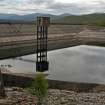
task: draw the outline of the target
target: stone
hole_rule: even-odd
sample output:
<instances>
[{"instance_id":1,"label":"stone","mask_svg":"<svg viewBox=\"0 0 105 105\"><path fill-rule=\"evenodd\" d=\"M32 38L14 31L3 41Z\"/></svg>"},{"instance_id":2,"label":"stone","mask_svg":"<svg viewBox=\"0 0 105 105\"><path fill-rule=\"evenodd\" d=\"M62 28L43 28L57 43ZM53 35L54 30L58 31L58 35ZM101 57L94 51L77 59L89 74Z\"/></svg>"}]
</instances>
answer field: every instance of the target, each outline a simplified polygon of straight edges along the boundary
<instances>
[{"instance_id":1,"label":"stone","mask_svg":"<svg viewBox=\"0 0 105 105\"><path fill-rule=\"evenodd\" d=\"M105 105L105 92L95 93L96 92L92 93L91 92L89 93L77 93L73 91L69 91L56 89L49 89L48 92L48 96L46 97L45 98L42 105ZM14 87L10 87L12 88L6 88L7 96L5 99L1 99L0 101L0 105L37 105L37 97L34 95L32 95L28 92L29 91L18 87L15 87L15 91L14 92Z\"/></svg>"}]
</instances>

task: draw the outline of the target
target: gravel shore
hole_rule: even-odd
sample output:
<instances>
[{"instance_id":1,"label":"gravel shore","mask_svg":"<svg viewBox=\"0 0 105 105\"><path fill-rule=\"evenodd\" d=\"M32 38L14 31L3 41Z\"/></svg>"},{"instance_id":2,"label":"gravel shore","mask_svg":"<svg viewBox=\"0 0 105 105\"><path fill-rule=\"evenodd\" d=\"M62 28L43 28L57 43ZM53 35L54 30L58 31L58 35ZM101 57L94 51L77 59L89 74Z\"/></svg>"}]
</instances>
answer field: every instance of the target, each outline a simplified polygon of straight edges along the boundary
<instances>
[{"instance_id":1,"label":"gravel shore","mask_svg":"<svg viewBox=\"0 0 105 105\"><path fill-rule=\"evenodd\" d=\"M44 104L42 105L105 105L105 92L95 93L96 92L92 93L79 93L72 91L61 90L55 89L49 89L48 94L48 95L44 100ZM37 105L37 100L36 96L32 95L28 92L28 90L20 88L14 87L12 88L6 88L7 97L4 99L0 99L0 105Z\"/></svg>"}]
</instances>

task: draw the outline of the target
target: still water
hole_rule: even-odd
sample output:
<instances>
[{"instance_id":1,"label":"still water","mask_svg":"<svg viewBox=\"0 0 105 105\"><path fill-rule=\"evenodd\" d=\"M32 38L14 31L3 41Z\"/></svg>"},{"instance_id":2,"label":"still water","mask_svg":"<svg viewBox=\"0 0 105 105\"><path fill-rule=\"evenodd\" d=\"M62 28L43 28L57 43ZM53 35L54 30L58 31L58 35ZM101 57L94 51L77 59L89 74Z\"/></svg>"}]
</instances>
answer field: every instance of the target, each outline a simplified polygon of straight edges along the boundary
<instances>
[{"instance_id":1,"label":"still water","mask_svg":"<svg viewBox=\"0 0 105 105\"><path fill-rule=\"evenodd\" d=\"M79 46L67 48L56 50L48 52L49 67L49 71L46 73L50 73L49 74L48 78L56 80L69 81L81 82L96 83L100 83L105 84L105 48L103 47L99 47L91 46L81 45L83 46ZM0 65L9 65L13 66L9 68L6 68L12 72L19 73L35 73L36 66L35 63L36 59L36 55L34 54L32 55L24 56L20 58L20 57L12 59L2 60L0 61Z\"/></svg>"}]
</instances>

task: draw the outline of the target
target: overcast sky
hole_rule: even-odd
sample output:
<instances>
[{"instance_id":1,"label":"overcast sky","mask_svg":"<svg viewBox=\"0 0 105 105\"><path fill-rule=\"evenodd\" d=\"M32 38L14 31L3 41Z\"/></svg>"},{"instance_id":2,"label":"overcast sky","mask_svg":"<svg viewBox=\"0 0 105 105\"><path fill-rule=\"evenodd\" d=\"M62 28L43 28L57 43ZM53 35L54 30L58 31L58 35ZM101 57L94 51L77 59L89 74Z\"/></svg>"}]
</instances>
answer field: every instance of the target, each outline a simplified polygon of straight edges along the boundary
<instances>
[{"instance_id":1,"label":"overcast sky","mask_svg":"<svg viewBox=\"0 0 105 105\"><path fill-rule=\"evenodd\" d=\"M23 14L38 13L42 13L59 14L65 13L76 14L87 14L96 12L98 13L102 13L104 12L105 14L105 0L0 0L0 13L8 13Z\"/></svg>"}]
</instances>

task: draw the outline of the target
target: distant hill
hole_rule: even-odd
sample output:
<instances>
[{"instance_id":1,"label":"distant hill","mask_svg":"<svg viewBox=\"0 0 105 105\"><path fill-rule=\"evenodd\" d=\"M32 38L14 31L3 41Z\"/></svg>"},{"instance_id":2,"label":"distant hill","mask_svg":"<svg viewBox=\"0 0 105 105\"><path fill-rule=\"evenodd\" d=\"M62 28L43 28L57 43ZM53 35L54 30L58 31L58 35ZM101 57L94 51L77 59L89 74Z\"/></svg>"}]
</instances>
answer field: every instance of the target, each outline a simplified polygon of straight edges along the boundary
<instances>
[{"instance_id":1,"label":"distant hill","mask_svg":"<svg viewBox=\"0 0 105 105\"><path fill-rule=\"evenodd\" d=\"M102 25L100 24L105 24L105 13L100 14L96 13L94 14L82 15L76 16L74 15L62 17L53 21L55 23L60 23L73 24L91 24L89 25L93 24Z\"/></svg>"},{"instance_id":2,"label":"distant hill","mask_svg":"<svg viewBox=\"0 0 105 105\"><path fill-rule=\"evenodd\" d=\"M46 16L51 17L51 20L55 20L65 16L69 16L71 14L67 14L55 15L48 14L38 13L35 13L31 14L23 15L9 14L0 14L0 18L1 22L3 20L8 20L12 21L10 20L15 21L13 20L18 21L35 21L37 16Z\"/></svg>"},{"instance_id":3,"label":"distant hill","mask_svg":"<svg viewBox=\"0 0 105 105\"><path fill-rule=\"evenodd\" d=\"M18 21L21 22L19 21L24 22L31 22L35 21L37 16L47 16L51 18L51 22L53 23L66 24L85 24L94 25L92 24L96 25L105 26L105 13L97 13L85 15L73 15L65 13L66 14L56 15L48 14L38 13L35 13L31 14L24 15L8 14L0 14L0 22L6 22L4 21L9 22L7 21L18 22Z\"/></svg>"}]
</instances>

